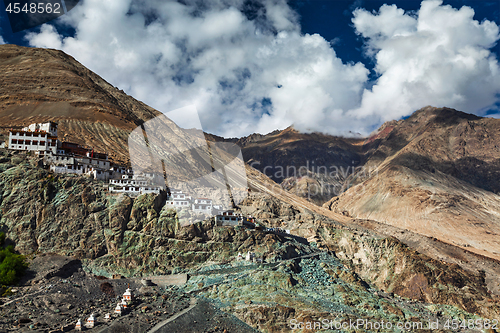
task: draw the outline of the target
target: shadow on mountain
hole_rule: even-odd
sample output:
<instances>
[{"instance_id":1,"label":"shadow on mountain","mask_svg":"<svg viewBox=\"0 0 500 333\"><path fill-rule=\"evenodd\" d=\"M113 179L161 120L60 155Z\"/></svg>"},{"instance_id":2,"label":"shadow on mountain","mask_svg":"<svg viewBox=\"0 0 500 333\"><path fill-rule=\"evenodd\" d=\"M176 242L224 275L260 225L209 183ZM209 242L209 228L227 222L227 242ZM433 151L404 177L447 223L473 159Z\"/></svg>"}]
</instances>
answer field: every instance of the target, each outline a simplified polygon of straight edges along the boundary
<instances>
[{"instance_id":1,"label":"shadow on mountain","mask_svg":"<svg viewBox=\"0 0 500 333\"><path fill-rule=\"evenodd\" d=\"M432 160L428 157L413 153L404 153L392 160L390 165L399 165L407 167L414 170L428 171L433 173L437 170L469 183L482 189L496 193L500 193L500 158L490 163L483 161L473 157L464 157L452 162L444 162L446 161L437 162Z\"/></svg>"}]
</instances>

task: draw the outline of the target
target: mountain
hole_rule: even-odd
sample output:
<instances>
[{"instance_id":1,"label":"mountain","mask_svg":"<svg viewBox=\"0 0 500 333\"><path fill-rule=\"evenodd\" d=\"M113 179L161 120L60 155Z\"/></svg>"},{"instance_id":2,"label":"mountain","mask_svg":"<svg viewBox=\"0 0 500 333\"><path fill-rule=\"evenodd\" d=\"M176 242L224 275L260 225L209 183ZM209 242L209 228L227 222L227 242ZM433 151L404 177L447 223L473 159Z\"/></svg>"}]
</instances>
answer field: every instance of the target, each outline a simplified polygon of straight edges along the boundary
<instances>
[{"instance_id":1,"label":"mountain","mask_svg":"<svg viewBox=\"0 0 500 333\"><path fill-rule=\"evenodd\" d=\"M484 118L447 108L424 107L403 120L387 122L365 139L348 139L317 133L300 133L291 128L264 135L255 134L247 137L230 140L241 146L245 161L279 184L281 189L339 214L355 219L369 219L428 236L475 253L500 260L500 248L498 240L500 230L500 119ZM223 140L209 135L210 140Z\"/></svg>"},{"instance_id":2,"label":"mountain","mask_svg":"<svg viewBox=\"0 0 500 333\"><path fill-rule=\"evenodd\" d=\"M347 178L352 173L363 163L364 155L362 150L364 139L338 137L320 133L301 133L291 127L281 131L275 131L266 135L256 134L237 139L226 139L207 134L207 140L216 141L234 142L241 147L244 160L249 165L263 173L283 188L299 197L305 198L320 206L332 197L342 192Z\"/></svg>"},{"instance_id":3,"label":"mountain","mask_svg":"<svg viewBox=\"0 0 500 333\"><path fill-rule=\"evenodd\" d=\"M351 180L356 184L324 205L328 208L355 218L371 219L429 236L491 258L500 259L500 247L498 240L500 233L500 143L500 119L483 118L446 108L427 107L415 112L410 118L386 125L368 140L372 146L364 166L368 179L358 180L353 176Z\"/></svg>"},{"instance_id":4,"label":"mountain","mask_svg":"<svg viewBox=\"0 0 500 333\"><path fill-rule=\"evenodd\" d=\"M14 45L0 45L0 134L6 135L10 128L22 127L32 123L51 120L58 122L60 132L64 134L63 140L94 148L98 151L107 152L113 160L126 164L129 160L127 140L130 132L142 123L159 115L159 112L119 90L63 52L57 50L22 47Z\"/></svg>"},{"instance_id":5,"label":"mountain","mask_svg":"<svg viewBox=\"0 0 500 333\"><path fill-rule=\"evenodd\" d=\"M234 208L237 213L254 215L262 227L286 229L289 233L217 226L213 218L185 225L180 222L180 214L165 206L165 193L137 196L110 194L102 181L69 174L54 174L40 167L40 159L23 152L0 149L0 229L17 251L27 255L31 263L28 272L17 288L0 288L10 299L0 297L0 332L14 329L43 331L70 330L77 319L94 311L99 332L224 332L288 332L294 319L300 322L316 322L326 318L333 324L361 318L373 322L437 321L496 319L500 316L499 262L493 259L493 253L447 241L445 233L427 236L415 199L425 190L435 196L423 203L427 208L436 201L435 225L455 212L486 218L481 230L494 230L490 220L496 213L495 155L489 151L497 140L497 124L449 109L423 109L407 119L384 124L378 132L366 139L347 139L316 133L302 134L292 129L237 139L226 139L192 130L183 130L153 109L118 90L62 52L0 45L0 119L4 136L10 127L20 127L36 121L57 120L61 137L109 153L116 162L130 162L129 144L166 147L166 168L185 181L212 171L212 165L225 164L239 152L233 144L239 144L246 160L247 194ZM139 300L130 310L130 316L104 321L104 314L115 310L117 297L130 284ZM399 227L397 216L406 207L414 208L415 226ZM308 165L307 175L276 174L280 167L298 170ZM474 238L474 230L457 223L452 233L462 237L467 230ZM263 263L238 260L238 254L254 253ZM335 193L313 193L314 186L336 186ZM157 121L168 129L151 137L149 131ZM131 155L143 162L152 157L140 150ZM491 168L491 176L475 165L481 163ZM449 137L463 132L464 144ZM370 199L381 212L370 212ZM468 167L480 171L467 178ZM324 206L319 204L339 194ZM208 138L208 147L200 145ZM461 157L459 147L466 147Z\"/></svg>"}]
</instances>

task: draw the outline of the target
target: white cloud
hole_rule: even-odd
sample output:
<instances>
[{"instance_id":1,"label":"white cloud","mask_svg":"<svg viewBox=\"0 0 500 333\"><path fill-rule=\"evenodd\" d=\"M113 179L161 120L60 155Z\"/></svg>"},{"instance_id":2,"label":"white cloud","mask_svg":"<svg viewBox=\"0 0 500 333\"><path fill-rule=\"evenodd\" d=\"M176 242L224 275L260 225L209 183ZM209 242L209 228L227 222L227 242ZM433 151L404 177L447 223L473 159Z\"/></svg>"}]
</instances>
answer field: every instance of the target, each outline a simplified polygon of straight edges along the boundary
<instances>
[{"instance_id":1,"label":"white cloud","mask_svg":"<svg viewBox=\"0 0 500 333\"><path fill-rule=\"evenodd\" d=\"M5 42L2 36L0 36L0 45L5 44Z\"/></svg>"},{"instance_id":2,"label":"white cloud","mask_svg":"<svg viewBox=\"0 0 500 333\"><path fill-rule=\"evenodd\" d=\"M38 47L47 48L62 49L62 43L60 37L54 27L51 25L43 24L40 29L40 32L36 34L35 33L29 34L30 40L30 45L35 45Z\"/></svg>"},{"instance_id":3,"label":"white cloud","mask_svg":"<svg viewBox=\"0 0 500 333\"><path fill-rule=\"evenodd\" d=\"M422 106L430 104L456 107L465 111L475 111L495 102L495 93L500 92L498 65L489 49L498 39L498 28L494 23L473 21L473 11L467 7L457 10L434 1L423 1L421 10L413 16L394 6L383 5L378 14L356 9L353 20L356 31L366 39L367 50L376 60L376 69L381 76L369 90L368 71L363 64L345 64L337 56L330 43L318 35L301 34L297 16L283 0L262 0L261 5L254 1L249 14L248 2L242 0L214 1L202 8L194 0L181 3L156 0L85 0L61 19L63 23L74 28L77 33L72 37L63 37L52 25L43 25L40 32L27 35L30 45L61 49L131 95L164 112L194 104L198 110L205 130L227 136L241 136L255 132L264 133L293 124L299 129L344 134L349 131L366 133L381 121L401 117Z\"/></svg>"},{"instance_id":4,"label":"white cloud","mask_svg":"<svg viewBox=\"0 0 500 333\"><path fill-rule=\"evenodd\" d=\"M376 71L381 75L371 90L365 90L360 108L350 111L361 118L372 115L379 115L383 121L403 116L424 105L447 106L470 112L476 112L495 103L498 99L495 95L500 92L500 71L496 57L488 50L499 40L499 29L495 23L487 21L480 22L473 20L474 12L469 6L457 10L448 5L443 6L441 1L423 1L420 9L416 16L411 16L393 6L383 5L378 13L370 13L363 9L355 10L353 22L358 33L367 39L368 54L373 54L376 60Z\"/></svg>"}]
</instances>

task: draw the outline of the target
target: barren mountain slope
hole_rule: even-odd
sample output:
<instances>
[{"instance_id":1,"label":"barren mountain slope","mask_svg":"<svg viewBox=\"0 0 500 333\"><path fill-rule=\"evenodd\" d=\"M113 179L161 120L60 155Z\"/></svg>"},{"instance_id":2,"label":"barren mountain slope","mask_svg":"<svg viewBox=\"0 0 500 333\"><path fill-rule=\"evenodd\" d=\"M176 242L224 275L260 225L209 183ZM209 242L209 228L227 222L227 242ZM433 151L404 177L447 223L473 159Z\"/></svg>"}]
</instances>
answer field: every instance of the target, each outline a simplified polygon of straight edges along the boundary
<instances>
[{"instance_id":1,"label":"barren mountain slope","mask_svg":"<svg viewBox=\"0 0 500 333\"><path fill-rule=\"evenodd\" d=\"M263 173L291 193L304 198L320 206L334 195L338 195L342 190L346 177L363 162L362 145L364 139L346 138L338 137L320 133L301 133L291 127L281 131L277 130L265 135L255 134L237 139L226 139L212 135L206 134L207 139L211 141L217 141L234 142L242 148L243 158L250 165Z\"/></svg>"},{"instance_id":2,"label":"barren mountain slope","mask_svg":"<svg viewBox=\"0 0 500 333\"><path fill-rule=\"evenodd\" d=\"M128 162L128 153L127 140L129 132L145 121L159 115L159 112L119 90L83 66L70 56L60 51L47 49L27 48L14 45L0 45L0 131L4 134L12 127L21 127L31 123L51 120L59 122L59 129L65 140L96 148L96 150L109 153L114 160Z\"/></svg>"},{"instance_id":3,"label":"barren mountain slope","mask_svg":"<svg viewBox=\"0 0 500 333\"><path fill-rule=\"evenodd\" d=\"M397 122L378 143L375 149L366 151L368 159L364 166L371 167L377 166L379 171L388 164L405 166L413 170L423 170L433 172L437 170L468 182L473 185L496 193L500 191L500 119L484 118L447 108L439 108L427 107L417 111L408 119Z\"/></svg>"},{"instance_id":4,"label":"barren mountain slope","mask_svg":"<svg viewBox=\"0 0 500 333\"><path fill-rule=\"evenodd\" d=\"M449 109L439 109L427 107L414 113L410 118L396 123L379 141L378 147L371 152L371 156L364 166L373 170L369 179L351 188L325 205L331 209L358 218L375 220L425 235L452 244L466 248L470 251L500 260L500 246L498 241L500 234L500 197L496 194L500 189L500 151L498 147L500 140L500 121L496 119L482 118Z\"/></svg>"}]
</instances>

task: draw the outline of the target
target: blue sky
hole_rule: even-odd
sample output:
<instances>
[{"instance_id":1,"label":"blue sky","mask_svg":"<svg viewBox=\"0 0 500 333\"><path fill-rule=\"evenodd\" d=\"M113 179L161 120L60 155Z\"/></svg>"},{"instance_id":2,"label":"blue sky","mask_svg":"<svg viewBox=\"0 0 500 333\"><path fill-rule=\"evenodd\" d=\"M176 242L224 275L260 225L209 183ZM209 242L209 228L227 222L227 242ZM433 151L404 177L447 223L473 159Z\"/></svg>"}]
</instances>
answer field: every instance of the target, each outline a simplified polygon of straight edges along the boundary
<instances>
[{"instance_id":1,"label":"blue sky","mask_svg":"<svg viewBox=\"0 0 500 333\"><path fill-rule=\"evenodd\" d=\"M226 136L241 136L256 132L264 133L292 125L303 131L319 131L342 135L351 132L367 134L385 121L403 117L426 105L447 106L482 115L497 113L500 90L498 27L500 23L500 1L410 1L341 0L245 1L241 0L207 1L188 0L182 4L159 0L83 0L73 10L50 24L13 34L3 11L0 17L0 35L5 42L28 46L57 48L63 50L119 88L163 112L193 104L198 110L205 131ZM189 126L189 119L176 119L181 125Z\"/></svg>"},{"instance_id":2,"label":"blue sky","mask_svg":"<svg viewBox=\"0 0 500 333\"><path fill-rule=\"evenodd\" d=\"M318 33L326 39L335 43L337 52L342 59L348 59L355 62L368 60L363 56L362 47L362 39L356 35L351 22L353 10L359 7L364 8L370 11L376 11L384 4L395 4L399 7L407 11L417 11L420 7L421 1L406 0L402 1L358 0L302 0L290 2L293 8L297 10L301 16L301 25L303 33ZM457 0L453 1L443 1L443 4L448 4L456 8L463 6L469 6L475 10L475 19L479 21L486 19L493 21L500 25L500 1L476 0ZM499 54L500 48L500 44L495 47L496 54Z\"/></svg>"},{"instance_id":3,"label":"blue sky","mask_svg":"<svg viewBox=\"0 0 500 333\"><path fill-rule=\"evenodd\" d=\"M369 57L364 56L362 49L363 45L362 38L356 35L351 22L353 10L359 7L372 11L376 11L384 4L394 4L408 11L415 11L419 9L421 1L404 0L400 1L360 0L294 0L289 2L290 6L300 15L301 32L313 34L317 33L333 43L340 58L346 61L363 62L374 67ZM500 26L500 0L495 1L487 0L456 0L452 1L443 1L443 4L448 4L456 8L463 6L469 6L475 10L475 19L479 21L486 19L495 22ZM26 32L39 30L39 27L15 34L11 33L8 19L3 9L0 14L0 26L4 39L10 43L25 46L30 46L24 37ZM491 50L500 55L500 43ZM67 35L74 34L74 29L61 30ZM58 20L54 20L51 24L57 24Z\"/></svg>"}]
</instances>

